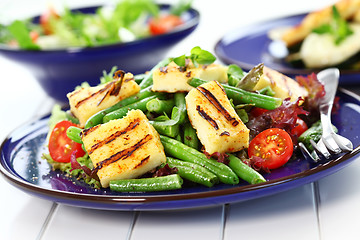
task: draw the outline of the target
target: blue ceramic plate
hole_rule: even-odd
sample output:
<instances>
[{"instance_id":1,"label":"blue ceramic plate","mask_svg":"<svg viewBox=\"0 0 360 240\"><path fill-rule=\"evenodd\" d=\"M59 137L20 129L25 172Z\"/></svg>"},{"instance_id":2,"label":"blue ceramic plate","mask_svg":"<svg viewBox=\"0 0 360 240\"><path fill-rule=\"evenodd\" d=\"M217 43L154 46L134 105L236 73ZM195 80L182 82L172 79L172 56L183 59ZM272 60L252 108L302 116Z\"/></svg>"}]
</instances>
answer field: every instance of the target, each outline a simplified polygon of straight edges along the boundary
<instances>
[{"instance_id":1,"label":"blue ceramic plate","mask_svg":"<svg viewBox=\"0 0 360 240\"><path fill-rule=\"evenodd\" d=\"M280 192L306 184L338 171L353 161L360 150L360 124L360 97L344 90L339 90L338 95L340 99L340 108L332 119L340 134L350 139L357 148L352 152L322 164L317 164L306 161L301 155L284 166L264 176L268 182L252 185L242 182L237 186L220 184L210 188L200 186L184 188L180 190L149 193L123 193L113 192L108 189L95 190L85 184L67 176L60 172L51 170L47 162L41 158L42 154L47 152L45 142L48 129L47 124L48 116L29 123L22 126L11 133L1 146L0 171L8 182L26 192L35 196L59 203L88 208L118 210L157 210L180 209L213 206L220 204L238 202L261 197Z\"/></svg>"},{"instance_id":2,"label":"blue ceramic plate","mask_svg":"<svg viewBox=\"0 0 360 240\"><path fill-rule=\"evenodd\" d=\"M269 46L272 41L268 37L268 32L273 29L290 26L293 26L301 22L305 15L306 14L302 14L293 16L271 20L236 29L228 33L218 41L215 47L215 52L221 61L227 64L237 64L246 71L252 68L259 63L263 63L267 66L283 73L291 77L298 75L307 75L313 72L317 73L320 69L314 69L296 68L287 63L285 60L274 58L269 51ZM341 70L340 85L344 85L359 84L360 71L352 70Z\"/></svg>"}]
</instances>

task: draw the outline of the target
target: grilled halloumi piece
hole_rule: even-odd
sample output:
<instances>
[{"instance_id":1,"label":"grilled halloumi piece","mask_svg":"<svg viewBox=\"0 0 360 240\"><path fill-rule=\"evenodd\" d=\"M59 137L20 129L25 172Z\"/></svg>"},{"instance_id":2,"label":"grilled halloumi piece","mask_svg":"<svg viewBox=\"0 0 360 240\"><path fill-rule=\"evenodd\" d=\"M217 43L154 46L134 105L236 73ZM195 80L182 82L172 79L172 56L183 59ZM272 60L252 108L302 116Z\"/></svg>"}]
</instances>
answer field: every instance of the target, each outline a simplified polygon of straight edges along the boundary
<instances>
[{"instance_id":1,"label":"grilled halloumi piece","mask_svg":"<svg viewBox=\"0 0 360 240\"><path fill-rule=\"evenodd\" d=\"M169 92L190 91L193 87L187 83L189 79L194 78L200 78L207 81L214 80L218 81L223 83L228 81L227 74L227 66L219 65L220 64L201 65L196 68L191 62L186 68L178 66L175 62L170 62L167 67L157 69L153 74L153 84L152 91Z\"/></svg>"},{"instance_id":2,"label":"grilled halloumi piece","mask_svg":"<svg viewBox=\"0 0 360 240\"><path fill-rule=\"evenodd\" d=\"M296 101L300 97L305 97L309 95L306 89L298 84L295 80L286 76L275 70L271 69L267 67L263 67L263 75L261 76L259 81L253 90L259 90L264 88L270 86L275 93L275 97L283 99L290 97L292 101Z\"/></svg>"},{"instance_id":3,"label":"grilled halloumi piece","mask_svg":"<svg viewBox=\"0 0 360 240\"><path fill-rule=\"evenodd\" d=\"M79 89L67 94L69 101L71 111L74 116L79 119L80 126L83 127L88 119L94 114L115 104L123 99L135 94L139 92L140 88L138 84L134 80L134 76L130 73L126 73L122 71L119 71L115 73L118 74L118 78L106 84L93 87L83 88Z\"/></svg>"},{"instance_id":4,"label":"grilled halloumi piece","mask_svg":"<svg viewBox=\"0 0 360 240\"><path fill-rule=\"evenodd\" d=\"M98 174L102 187L108 187L111 180L124 179L131 179L136 178L155 168L166 161L166 158L162 144L161 144L159 135L150 123L144 113L139 110L131 110L124 118L111 121L105 124L98 125L94 127L83 130L81 134L82 140L95 168L98 169Z\"/></svg>"},{"instance_id":5,"label":"grilled halloumi piece","mask_svg":"<svg viewBox=\"0 0 360 240\"><path fill-rule=\"evenodd\" d=\"M222 86L216 81L211 81L201 85L198 87L191 90L186 97L186 105L189 119L193 127L196 129L198 138L204 146L206 151L210 154L217 152L221 153L230 152L235 152L248 147L249 139L249 130L240 119L232 106Z\"/></svg>"},{"instance_id":6,"label":"grilled halloumi piece","mask_svg":"<svg viewBox=\"0 0 360 240\"><path fill-rule=\"evenodd\" d=\"M287 46L291 46L302 41L306 37L311 33L313 29L325 24L329 23L332 18L332 5L322 9L318 11L311 12L303 19L301 23L289 29L283 34L282 39L286 44ZM356 12L360 10L360 0L339 0L335 5L337 9L340 14L344 19L348 19L354 16Z\"/></svg>"}]
</instances>

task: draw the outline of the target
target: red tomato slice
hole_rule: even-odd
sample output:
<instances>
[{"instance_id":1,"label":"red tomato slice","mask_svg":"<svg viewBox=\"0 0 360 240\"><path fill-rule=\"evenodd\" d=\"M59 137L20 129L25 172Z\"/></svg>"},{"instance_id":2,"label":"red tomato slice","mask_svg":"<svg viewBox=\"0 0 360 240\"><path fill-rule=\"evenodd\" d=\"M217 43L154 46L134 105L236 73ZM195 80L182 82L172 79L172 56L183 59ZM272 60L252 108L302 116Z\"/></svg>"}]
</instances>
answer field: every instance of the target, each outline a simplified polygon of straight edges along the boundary
<instances>
[{"instance_id":1,"label":"red tomato slice","mask_svg":"<svg viewBox=\"0 0 360 240\"><path fill-rule=\"evenodd\" d=\"M304 132L308 129L308 127L306 123L301 118L297 118L295 126L293 129L291 129L290 133L293 135L298 137Z\"/></svg>"},{"instance_id":2,"label":"red tomato slice","mask_svg":"<svg viewBox=\"0 0 360 240\"><path fill-rule=\"evenodd\" d=\"M76 151L75 156L80 157L84 156L85 153L83 149L81 144L75 142L69 138L68 138L66 133L67 129L71 126L77 126L77 125L69 121L64 120L56 124L50 136L49 141L49 152L52 159L57 162L70 162L71 156L74 151Z\"/></svg>"},{"instance_id":3,"label":"red tomato slice","mask_svg":"<svg viewBox=\"0 0 360 240\"><path fill-rule=\"evenodd\" d=\"M53 33L52 28L50 23L50 19L53 18L60 18L60 16L58 15L53 7L49 7L40 17L40 25L41 25L43 29L45 34L48 35L52 34Z\"/></svg>"},{"instance_id":4,"label":"red tomato slice","mask_svg":"<svg viewBox=\"0 0 360 240\"><path fill-rule=\"evenodd\" d=\"M150 19L149 24L150 31L152 35L158 35L166 33L174 29L175 27L180 25L183 24L183 20L179 17L174 15L165 15L157 18L154 18Z\"/></svg>"},{"instance_id":5,"label":"red tomato slice","mask_svg":"<svg viewBox=\"0 0 360 240\"><path fill-rule=\"evenodd\" d=\"M250 159L254 156L259 157L264 161L254 161L254 166L259 168L266 169L274 169L278 168L288 162L292 155L293 151L293 143L291 138L289 134L285 131L281 129L277 128L272 128L263 131L259 134L250 142L248 150L248 154Z\"/></svg>"}]
</instances>

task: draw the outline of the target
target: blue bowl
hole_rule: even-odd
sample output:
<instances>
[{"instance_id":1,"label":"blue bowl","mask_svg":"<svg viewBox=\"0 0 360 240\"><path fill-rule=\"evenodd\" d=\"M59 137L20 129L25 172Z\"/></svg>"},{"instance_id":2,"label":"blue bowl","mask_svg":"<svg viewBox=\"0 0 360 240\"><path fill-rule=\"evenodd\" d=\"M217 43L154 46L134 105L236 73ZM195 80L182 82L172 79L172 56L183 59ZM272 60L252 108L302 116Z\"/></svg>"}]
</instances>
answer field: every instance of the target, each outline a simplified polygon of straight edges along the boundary
<instances>
[{"instance_id":1,"label":"blue bowl","mask_svg":"<svg viewBox=\"0 0 360 240\"><path fill-rule=\"evenodd\" d=\"M174 30L163 35L153 36L137 40L131 42L92 47L74 48L70 48L55 50L32 51L26 50L12 49L0 44L0 54L9 59L24 65L30 70L48 95L56 100L60 102L67 102L66 94L74 90L75 87L85 81L91 85L95 85L99 83L99 79L105 69L108 73L114 65L119 69L136 74L143 73L151 68L164 58L170 48L193 32L196 28L199 22L199 12L191 8L181 16L185 23ZM85 13L94 13L98 6L94 7L82 8L75 10ZM165 11L170 8L170 5L163 4L159 7ZM38 21L39 17L35 17L33 21Z\"/></svg>"}]
</instances>

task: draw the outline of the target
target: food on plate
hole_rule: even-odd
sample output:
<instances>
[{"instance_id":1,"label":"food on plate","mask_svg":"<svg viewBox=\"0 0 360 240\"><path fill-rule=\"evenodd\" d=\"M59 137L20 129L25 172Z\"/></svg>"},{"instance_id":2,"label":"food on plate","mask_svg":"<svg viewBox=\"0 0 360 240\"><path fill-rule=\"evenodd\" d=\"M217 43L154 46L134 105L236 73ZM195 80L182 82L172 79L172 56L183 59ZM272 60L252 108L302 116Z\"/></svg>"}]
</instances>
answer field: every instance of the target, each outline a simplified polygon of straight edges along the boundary
<instances>
[{"instance_id":1,"label":"food on plate","mask_svg":"<svg viewBox=\"0 0 360 240\"><path fill-rule=\"evenodd\" d=\"M139 92L141 88L135 82L133 74L122 71L117 71L114 80L106 84L101 85L97 86L77 89L72 92L67 94L69 101L70 109L72 113L79 121L81 127L85 127L84 126L89 117L98 112L106 108L110 107L118 102Z\"/></svg>"},{"instance_id":2,"label":"food on plate","mask_svg":"<svg viewBox=\"0 0 360 240\"><path fill-rule=\"evenodd\" d=\"M321 129L309 135L307 130L319 119L317 100L324 95L324 86L319 82L314 74L293 79L285 76L260 64L246 73L236 65L226 66L214 63L216 59L211 53L195 46L188 55L165 59L144 75L134 76L130 73L115 70L104 76L98 86L83 85L68 95L71 110L61 110L59 106L54 107L50 120L49 154L44 154L44 158L51 164L54 170L59 170L82 179L93 187L125 192L170 190L191 186L195 184L211 187L218 183L235 185L243 181L252 184L266 182L263 174L285 165L298 155L297 144L302 138L307 145L310 138L316 139L321 133ZM57 131L66 122L66 126ZM177 79L182 83L176 84ZM57 150L53 151L53 144ZM79 108L84 104L84 109Z\"/></svg>"},{"instance_id":3,"label":"food on plate","mask_svg":"<svg viewBox=\"0 0 360 240\"><path fill-rule=\"evenodd\" d=\"M221 82L227 82L227 67L217 64L211 64L206 66L205 68L201 66L196 67L192 65L187 67L186 71L180 68L175 62L170 62L166 67L155 70L153 74L153 85L152 90L155 91L171 92L172 93L180 91L188 91L193 88L188 84L189 79L194 78L200 78L206 80L215 80Z\"/></svg>"},{"instance_id":4,"label":"food on plate","mask_svg":"<svg viewBox=\"0 0 360 240\"><path fill-rule=\"evenodd\" d=\"M291 138L289 134L285 131L279 128L271 128L266 130L255 136L253 140L251 141L248 150L249 158L256 157L262 158L254 164L255 166L260 167L271 169L275 169L283 165L288 162L291 157L293 153L293 143ZM266 161L261 160L266 159Z\"/></svg>"},{"instance_id":5,"label":"food on plate","mask_svg":"<svg viewBox=\"0 0 360 240\"><path fill-rule=\"evenodd\" d=\"M197 87L190 90L186 97L186 106L190 123L196 131L199 139L207 153L212 154L216 152L221 153L226 153L237 152L248 147L249 139L249 130L241 120L232 106L222 86L216 81L212 80Z\"/></svg>"},{"instance_id":6,"label":"food on plate","mask_svg":"<svg viewBox=\"0 0 360 240\"><path fill-rule=\"evenodd\" d=\"M359 69L359 60L360 44L358 40L360 36L360 0L341 0L333 5L324 8L320 10L309 13L304 18L298 25L281 30L280 36L275 40L280 40L284 42L289 51L289 55L286 59L295 66L311 68L323 68L332 66L336 66L343 69ZM270 35L274 36L274 32Z\"/></svg>"},{"instance_id":7,"label":"food on plate","mask_svg":"<svg viewBox=\"0 0 360 240\"><path fill-rule=\"evenodd\" d=\"M255 85L254 90L259 90L263 89L268 86L274 91L274 97L279 97L277 98L285 99L290 97L291 101L296 101L300 97L306 97L308 93L307 90L302 87L293 79L279 72L264 66L263 73L260 78L259 82Z\"/></svg>"},{"instance_id":8,"label":"food on plate","mask_svg":"<svg viewBox=\"0 0 360 240\"><path fill-rule=\"evenodd\" d=\"M131 110L121 119L114 120L107 123L95 126L87 129L81 132L81 138L85 148L97 171L102 187L108 187L111 180L124 179L131 179L136 178L144 174L166 162L166 157L158 134L145 115L141 110Z\"/></svg>"},{"instance_id":9,"label":"food on plate","mask_svg":"<svg viewBox=\"0 0 360 240\"><path fill-rule=\"evenodd\" d=\"M139 39L170 32L185 23L181 16L183 12L189 9L191 4L190 1L181 1L177 4L172 5L168 11L161 11L160 6L151 0L120 0L116 4L103 6L96 9L95 13L84 13L78 10L71 10L67 8L61 9L56 9L51 6L37 19L16 20L8 24L0 24L0 43L5 44L13 48L19 48L29 50L40 50L57 49L69 47L88 47L133 41Z\"/></svg>"}]
</instances>

